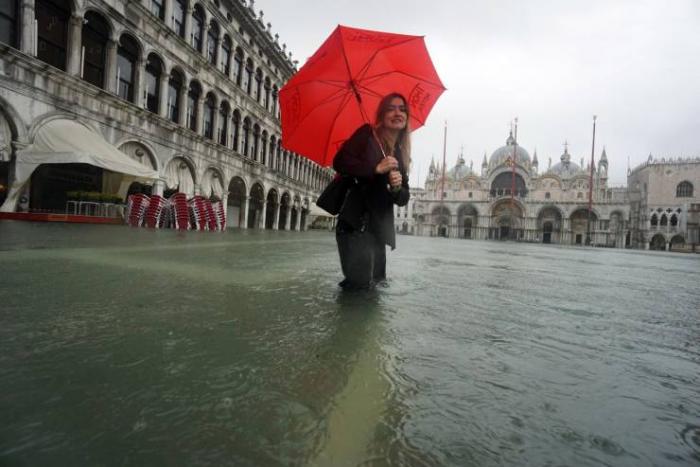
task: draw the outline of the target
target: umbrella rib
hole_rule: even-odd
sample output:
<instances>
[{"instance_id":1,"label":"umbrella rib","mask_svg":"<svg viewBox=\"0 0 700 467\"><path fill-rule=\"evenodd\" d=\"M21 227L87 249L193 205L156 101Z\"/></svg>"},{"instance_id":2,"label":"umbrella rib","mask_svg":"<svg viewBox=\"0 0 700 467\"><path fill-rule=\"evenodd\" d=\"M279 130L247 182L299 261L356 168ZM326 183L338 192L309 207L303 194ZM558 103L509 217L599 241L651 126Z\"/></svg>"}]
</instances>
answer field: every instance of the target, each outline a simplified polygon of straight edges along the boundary
<instances>
[{"instance_id":1,"label":"umbrella rib","mask_svg":"<svg viewBox=\"0 0 700 467\"><path fill-rule=\"evenodd\" d=\"M363 67L359 70L358 75L358 79L363 79L364 77L362 76L368 69L376 57L379 53L384 51L389 48L405 44L418 39L422 39L422 36L412 36L402 41L387 45L378 49L368 58ZM349 72L349 66L348 69Z\"/></svg>"},{"instance_id":2,"label":"umbrella rib","mask_svg":"<svg viewBox=\"0 0 700 467\"><path fill-rule=\"evenodd\" d=\"M326 138L326 141L323 147L325 151L324 152L324 163L328 148L330 144L331 134L332 136L332 130L336 123L341 113L341 111L345 106L350 98L350 94L345 94L337 111L330 126L330 130Z\"/></svg>"},{"instance_id":3,"label":"umbrella rib","mask_svg":"<svg viewBox=\"0 0 700 467\"><path fill-rule=\"evenodd\" d=\"M311 109L305 115L302 119L300 119L296 127L299 128L304 121L312 114L315 109L322 105L332 102L340 97L344 97L343 94L344 89L338 89L337 91L325 98L319 102ZM292 137L296 131L296 129L289 137Z\"/></svg>"},{"instance_id":4,"label":"umbrella rib","mask_svg":"<svg viewBox=\"0 0 700 467\"><path fill-rule=\"evenodd\" d=\"M404 71L394 70L385 72L374 75L367 77L363 77L362 82L365 86L388 75L393 74L401 74L430 85L437 86L441 87L444 91L444 85L441 83L436 83L432 81L415 75Z\"/></svg>"}]
</instances>

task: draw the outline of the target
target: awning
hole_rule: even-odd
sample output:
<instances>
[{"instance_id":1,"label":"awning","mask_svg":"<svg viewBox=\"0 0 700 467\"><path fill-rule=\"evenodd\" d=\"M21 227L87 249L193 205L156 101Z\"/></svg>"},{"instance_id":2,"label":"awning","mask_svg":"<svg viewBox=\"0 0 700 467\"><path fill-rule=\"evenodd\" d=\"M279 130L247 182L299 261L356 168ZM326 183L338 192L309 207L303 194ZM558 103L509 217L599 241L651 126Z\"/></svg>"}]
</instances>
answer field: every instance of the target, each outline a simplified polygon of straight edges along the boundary
<instances>
[{"instance_id":1,"label":"awning","mask_svg":"<svg viewBox=\"0 0 700 467\"><path fill-rule=\"evenodd\" d=\"M64 119L57 119L49 122L39 129L31 145L17 152L15 163L15 175L10 192L0 211L14 211L16 200L20 190L30 178L35 169L42 164L83 163L103 168L113 172L126 175L132 180L147 181L159 178L157 171L140 163L117 149L106 141L99 135L76 121Z\"/></svg>"}]
</instances>

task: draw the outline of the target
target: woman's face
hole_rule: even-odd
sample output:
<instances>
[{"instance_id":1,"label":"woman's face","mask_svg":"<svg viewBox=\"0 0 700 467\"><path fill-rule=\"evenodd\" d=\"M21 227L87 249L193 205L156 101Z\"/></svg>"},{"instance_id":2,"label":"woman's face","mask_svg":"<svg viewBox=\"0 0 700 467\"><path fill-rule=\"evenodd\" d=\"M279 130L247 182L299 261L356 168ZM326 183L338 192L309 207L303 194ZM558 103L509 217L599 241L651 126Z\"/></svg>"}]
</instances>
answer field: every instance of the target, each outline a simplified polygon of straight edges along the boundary
<instances>
[{"instance_id":1,"label":"woman's face","mask_svg":"<svg viewBox=\"0 0 700 467\"><path fill-rule=\"evenodd\" d=\"M407 124L408 116L405 102L400 97L394 97L387 106L382 120L382 124L386 129L399 131L404 129Z\"/></svg>"}]
</instances>

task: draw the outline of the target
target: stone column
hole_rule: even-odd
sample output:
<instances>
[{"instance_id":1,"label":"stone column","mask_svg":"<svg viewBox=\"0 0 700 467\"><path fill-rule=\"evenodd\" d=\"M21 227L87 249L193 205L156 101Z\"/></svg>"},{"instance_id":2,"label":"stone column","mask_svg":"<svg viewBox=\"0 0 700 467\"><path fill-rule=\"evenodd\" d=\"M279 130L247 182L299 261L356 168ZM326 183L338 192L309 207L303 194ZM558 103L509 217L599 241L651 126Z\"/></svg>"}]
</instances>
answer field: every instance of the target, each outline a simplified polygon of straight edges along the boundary
<instances>
[{"instance_id":1,"label":"stone column","mask_svg":"<svg viewBox=\"0 0 700 467\"><path fill-rule=\"evenodd\" d=\"M289 205L288 208L286 215L284 227L284 230L290 230L291 228L291 221L292 205Z\"/></svg>"},{"instance_id":2,"label":"stone column","mask_svg":"<svg viewBox=\"0 0 700 467\"><path fill-rule=\"evenodd\" d=\"M117 87L116 84L117 46L117 41L110 39L107 43L106 48L105 71L105 75L103 84L103 88L107 91L116 94Z\"/></svg>"},{"instance_id":3,"label":"stone column","mask_svg":"<svg viewBox=\"0 0 700 467\"><path fill-rule=\"evenodd\" d=\"M212 137L213 141L217 143L219 142L218 138L219 134L218 135L219 127L218 129L219 123L219 115L218 108L215 106L213 110L212 127Z\"/></svg>"},{"instance_id":4,"label":"stone column","mask_svg":"<svg viewBox=\"0 0 700 467\"><path fill-rule=\"evenodd\" d=\"M164 23L169 29L174 30L174 24L172 16L173 16L173 0L166 0L164 7Z\"/></svg>"},{"instance_id":5,"label":"stone column","mask_svg":"<svg viewBox=\"0 0 700 467\"><path fill-rule=\"evenodd\" d=\"M23 0L21 6L21 23L22 31L20 41L20 50L24 53L30 55L34 55L34 51L36 39L34 26L35 16L35 0Z\"/></svg>"},{"instance_id":6,"label":"stone column","mask_svg":"<svg viewBox=\"0 0 700 467\"><path fill-rule=\"evenodd\" d=\"M164 190L165 186L165 182L163 180L159 179L157 180L155 180L155 181L152 188L152 195L164 196L163 195Z\"/></svg>"},{"instance_id":7,"label":"stone column","mask_svg":"<svg viewBox=\"0 0 700 467\"><path fill-rule=\"evenodd\" d=\"M278 202L275 207L274 215L273 230L278 230L279 222L279 218L281 206L281 202Z\"/></svg>"},{"instance_id":8,"label":"stone column","mask_svg":"<svg viewBox=\"0 0 700 467\"><path fill-rule=\"evenodd\" d=\"M183 83L180 90L179 103L180 103L179 110L178 122L181 126L189 127L189 123L187 120L187 95L188 89L186 83Z\"/></svg>"},{"instance_id":9,"label":"stone column","mask_svg":"<svg viewBox=\"0 0 700 467\"><path fill-rule=\"evenodd\" d=\"M193 2L189 2L185 14L184 22L185 24L185 35L184 39L188 44L192 45L192 22L193 6Z\"/></svg>"},{"instance_id":10,"label":"stone column","mask_svg":"<svg viewBox=\"0 0 700 467\"><path fill-rule=\"evenodd\" d=\"M162 73L159 80L159 102L158 115L164 118L168 118L168 104L167 106L168 98L168 78L166 73Z\"/></svg>"},{"instance_id":11,"label":"stone column","mask_svg":"<svg viewBox=\"0 0 700 467\"><path fill-rule=\"evenodd\" d=\"M67 63L66 65L68 74L80 77L81 69L82 43L82 32L83 20L82 16L72 15L69 21L69 25L67 59Z\"/></svg>"},{"instance_id":12,"label":"stone column","mask_svg":"<svg viewBox=\"0 0 700 467\"><path fill-rule=\"evenodd\" d=\"M143 85L142 84L144 64L143 60L137 60L134 65L135 69L134 70L133 95L134 101L133 103L140 108L144 108L144 100L142 94Z\"/></svg>"},{"instance_id":13,"label":"stone column","mask_svg":"<svg viewBox=\"0 0 700 467\"><path fill-rule=\"evenodd\" d=\"M302 209L300 205L297 209L297 215L295 224L294 229L296 231L300 231L301 229L301 217Z\"/></svg>"},{"instance_id":14,"label":"stone column","mask_svg":"<svg viewBox=\"0 0 700 467\"><path fill-rule=\"evenodd\" d=\"M241 208L243 212L243 219L242 224L240 227L243 229L247 229L248 219L249 201L250 197L248 196L244 196Z\"/></svg>"},{"instance_id":15,"label":"stone column","mask_svg":"<svg viewBox=\"0 0 700 467\"><path fill-rule=\"evenodd\" d=\"M267 202L263 202L262 209L261 218L259 222L259 228L263 230L265 229L266 224L267 206Z\"/></svg>"},{"instance_id":16,"label":"stone column","mask_svg":"<svg viewBox=\"0 0 700 467\"><path fill-rule=\"evenodd\" d=\"M203 121L204 96L200 96L196 103L197 112L196 119L196 134L202 135Z\"/></svg>"}]
</instances>

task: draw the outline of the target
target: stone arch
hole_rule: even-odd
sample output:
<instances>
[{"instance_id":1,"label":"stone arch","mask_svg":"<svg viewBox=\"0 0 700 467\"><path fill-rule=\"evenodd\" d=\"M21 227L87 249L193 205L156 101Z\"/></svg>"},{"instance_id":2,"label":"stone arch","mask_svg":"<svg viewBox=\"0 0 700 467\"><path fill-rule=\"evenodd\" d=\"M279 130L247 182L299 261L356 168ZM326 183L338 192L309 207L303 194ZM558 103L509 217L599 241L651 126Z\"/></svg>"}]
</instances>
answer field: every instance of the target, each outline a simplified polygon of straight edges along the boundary
<instances>
[{"instance_id":1,"label":"stone arch","mask_svg":"<svg viewBox=\"0 0 700 467\"><path fill-rule=\"evenodd\" d=\"M661 233L657 233L650 239L649 246L649 250L657 250L662 251L666 250L666 244L667 244L665 236Z\"/></svg>"},{"instance_id":2,"label":"stone arch","mask_svg":"<svg viewBox=\"0 0 700 467\"><path fill-rule=\"evenodd\" d=\"M167 190L176 190L185 194L189 197L194 196L197 179L195 165L189 158L183 155L178 155L173 157L165 164L164 177Z\"/></svg>"},{"instance_id":3,"label":"stone arch","mask_svg":"<svg viewBox=\"0 0 700 467\"><path fill-rule=\"evenodd\" d=\"M275 217L276 212L280 202L279 194L276 188L271 188L268 192L266 198L266 208L265 229L274 229Z\"/></svg>"},{"instance_id":4,"label":"stone arch","mask_svg":"<svg viewBox=\"0 0 700 467\"><path fill-rule=\"evenodd\" d=\"M261 182L257 181L252 184L252 185L249 191L248 214L248 228L253 229L261 228L263 224L262 213L265 200L265 192L264 187Z\"/></svg>"},{"instance_id":5,"label":"stone arch","mask_svg":"<svg viewBox=\"0 0 700 467\"><path fill-rule=\"evenodd\" d=\"M126 154L131 158L143 164L152 168L157 171L160 171L161 167L159 167L158 159L156 156L155 152L148 143L132 139L128 139L117 144L117 148L122 152Z\"/></svg>"},{"instance_id":6,"label":"stone arch","mask_svg":"<svg viewBox=\"0 0 700 467\"><path fill-rule=\"evenodd\" d=\"M588 229L589 221L589 212L588 208L579 208L573 210L569 217L572 243L577 245L590 244L593 239L589 238L589 233ZM592 235L599 217L598 213L594 210L590 210L590 215L591 235Z\"/></svg>"},{"instance_id":7,"label":"stone arch","mask_svg":"<svg viewBox=\"0 0 700 467\"><path fill-rule=\"evenodd\" d=\"M493 204L491 208L492 225L490 234L492 238L503 240L509 239L516 240L522 237L523 225L523 220L525 216L525 208L518 200L503 199Z\"/></svg>"},{"instance_id":8,"label":"stone arch","mask_svg":"<svg viewBox=\"0 0 700 467\"><path fill-rule=\"evenodd\" d=\"M243 227L244 225L245 214L244 209L245 205L245 201L248 195L247 186L245 180L240 176L233 176L229 182L227 191L228 195L227 202L227 222L230 227Z\"/></svg>"},{"instance_id":9,"label":"stone arch","mask_svg":"<svg viewBox=\"0 0 700 467\"><path fill-rule=\"evenodd\" d=\"M681 251L685 249L685 239L683 235L681 234L676 234L670 239L669 244L669 250L672 251Z\"/></svg>"},{"instance_id":10,"label":"stone arch","mask_svg":"<svg viewBox=\"0 0 700 467\"><path fill-rule=\"evenodd\" d=\"M278 226L278 230L285 230L291 227L287 224L287 217L288 217L292 207L292 198L290 192L285 190L282 194L280 200L280 210Z\"/></svg>"},{"instance_id":11,"label":"stone arch","mask_svg":"<svg viewBox=\"0 0 700 467\"><path fill-rule=\"evenodd\" d=\"M565 218L560 208L554 205L546 205L540 209L537 215L537 228L539 232L542 243L548 244L551 243L561 243L561 238L562 220Z\"/></svg>"},{"instance_id":12,"label":"stone arch","mask_svg":"<svg viewBox=\"0 0 700 467\"><path fill-rule=\"evenodd\" d=\"M500 171L490 180L489 185L490 195L494 197L507 196L511 196L513 171ZM522 197L527 196L528 191L526 181L525 182L527 175L516 169L515 176L515 196Z\"/></svg>"},{"instance_id":13,"label":"stone arch","mask_svg":"<svg viewBox=\"0 0 700 467\"><path fill-rule=\"evenodd\" d=\"M201 178L200 189L201 195L207 198L214 198L218 200L223 200L225 196L226 192L224 184L224 178L223 171L218 167L210 166L203 171Z\"/></svg>"},{"instance_id":14,"label":"stone arch","mask_svg":"<svg viewBox=\"0 0 700 467\"><path fill-rule=\"evenodd\" d=\"M461 238L470 239L474 237L474 229L476 229L478 225L479 212L476 206L470 203L460 205L457 212L458 236Z\"/></svg>"}]
</instances>

